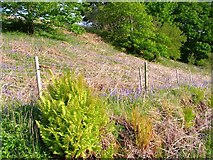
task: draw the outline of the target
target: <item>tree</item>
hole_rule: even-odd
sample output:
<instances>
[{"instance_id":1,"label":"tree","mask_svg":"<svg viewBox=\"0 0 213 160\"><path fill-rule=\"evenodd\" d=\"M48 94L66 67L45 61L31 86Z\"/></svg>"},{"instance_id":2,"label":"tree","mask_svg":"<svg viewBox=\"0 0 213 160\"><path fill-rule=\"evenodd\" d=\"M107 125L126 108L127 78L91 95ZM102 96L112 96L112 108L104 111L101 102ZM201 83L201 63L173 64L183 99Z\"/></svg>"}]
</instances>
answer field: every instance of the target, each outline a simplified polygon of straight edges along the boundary
<instances>
[{"instance_id":1,"label":"tree","mask_svg":"<svg viewBox=\"0 0 213 160\"><path fill-rule=\"evenodd\" d=\"M34 32L34 27L35 23L41 23L46 25L51 24L57 26L69 25L71 26L75 24L77 22L81 21L82 17L81 15L81 11L85 7L79 3L68 3L66 2L62 3L52 2L48 3L42 2L15 2L7 3L9 2L6 2L2 3L2 13L3 17L9 18L11 20L17 21L23 25L27 26L26 29L29 34L33 34Z\"/></svg>"},{"instance_id":2,"label":"tree","mask_svg":"<svg viewBox=\"0 0 213 160\"><path fill-rule=\"evenodd\" d=\"M130 53L140 55L150 60L154 58L158 51L155 40L155 27L152 21L152 17L147 14L145 8L144 4L138 3L132 2L134 3L107 3L93 7L91 14L87 14L87 18L92 22L94 27L102 30L102 34L105 38L109 40L115 45L124 50Z\"/></svg>"},{"instance_id":3,"label":"tree","mask_svg":"<svg viewBox=\"0 0 213 160\"><path fill-rule=\"evenodd\" d=\"M155 17L157 21L160 21L162 25L166 22L173 26L177 26L187 38L187 39L182 45L180 49L181 51L181 61L194 63L198 65L206 65L203 63L210 62L210 56L212 52L213 43L212 34L213 21L212 8L212 3L189 3L183 2L185 3L146 3L147 12Z\"/></svg>"},{"instance_id":4,"label":"tree","mask_svg":"<svg viewBox=\"0 0 213 160\"><path fill-rule=\"evenodd\" d=\"M186 37L179 28L166 22L162 23L158 22L159 25L155 26L157 27L157 35L156 40L158 44L159 47L164 48L166 47L166 49L162 50L162 48L160 53L161 53L163 57L170 58L174 60L180 59L181 56L180 49L182 45L186 40Z\"/></svg>"},{"instance_id":5,"label":"tree","mask_svg":"<svg viewBox=\"0 0 213 160\"><path fill-rule=\"evenodd\" d=\"M166 22L170 24L173 24L174 18L173 13L177 6L178 6L177 3L165 3L159 2L156 2L152 3L145 3L146 7L147 13L153 16L157 19L157 21L161 22L162 25L165 21Z\"/></svg>"},{"instance_id":6,"label":"tree","mask_svg":"<svg viewBox=\"0 0 213 160\"><path fill-rule=\"evenodd\" d=\"M202 63L206 60L210 60L210 58L212 51L213 41L212 36L213 18L211 14L211 4L209 3L178 3L178 6L175 11L175 22L185 34L187 36L187 40L184 44L181 49L182 53L182 60L186 62L190 61L191 57L195 59L195 63L199 65L206 65Z\"/></svg>"}]
</instances>

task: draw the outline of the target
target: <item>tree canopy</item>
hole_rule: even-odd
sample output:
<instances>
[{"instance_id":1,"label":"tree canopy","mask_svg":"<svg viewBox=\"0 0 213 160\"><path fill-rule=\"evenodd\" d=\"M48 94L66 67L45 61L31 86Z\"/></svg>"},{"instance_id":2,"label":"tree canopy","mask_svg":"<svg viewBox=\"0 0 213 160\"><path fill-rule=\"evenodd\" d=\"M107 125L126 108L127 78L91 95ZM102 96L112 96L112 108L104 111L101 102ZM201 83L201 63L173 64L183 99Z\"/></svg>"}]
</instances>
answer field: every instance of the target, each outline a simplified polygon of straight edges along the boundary
<instances>
[{"instance_id":1,"label":"tree canopy","mask_svg":"<svg viewBox=\"0 0 213 160\"><path fill-rule=\"evenodd\" d=\"M210 62L210 57L212 53L212 47L213 47L212 43L213 41L212 36L213 20L212 7L212 3L200 3L181 2L177 3L147 3L147 12L157 18L161 22L167 22L176 26L185 34L187 38L185 42L180 46L181 54L181 61L188 62L199 65L204 65Z\"/></svg>"},{"instance_id":2,"label":"tree canopy","mask_svg":"<svg viewBox=\"0 0 213 160\"><path fill-rule=\"evenodd\" d=\"M28 33L33 34L34 32L34 24L37 23L42 23L46 25L50 25L51 24L57 26L62 26L66 24L71 26L77 22L80 22L82 19L81 14L81 10L83 10L83 5L82 5L78 3L70 3L66 2L62 3L52 2L48 3L44 2L13 2L7 3L9 2L5 2L3 3L2 4L2 12L3 16L6 16L10 18L10 22L12 20L17 21L17 20L23 25L25 25Z\"/></svg>"},{"instance_id":3,"label":"tree canopy","mask_svg":"<svg viewBox=\"0 0 213 160\"><path fill-rule=\"evenodd\" d=\"M187 37L187 41L183 44L181 48L182 56L182 61L188 62L193 58L195 63L199 65L203 65L203 63L207 63L208 62L204 60L210 60L211 52L212 54L213 40L212 35L213 21L213 17L211 13L212 8L210 3L178 3L178 5L176 9L175 10L175 20L174 18L175 23L184 33Z\"/></svg>"},{"instance_id":4,"label":"tree canopy","mask_svg":"<svg viewBox=\"0 0 213 160\"><path fill-rule=\"evenodd\" d=\"M96 28L101 30L104 37L110 40L113 44L130 53L139 55L149 60L154 60L161 56L167 58L180 59L180 54L179 49L181 46L181 44L185 39L178 27L172 26L169 22L169 18L164 24L162 19L156 17L148 14L147 10L147 6L143 3L131 2L133 3L108 3L100 5L95 5L92 10L87 16L88 20L91 21ZM165 18L170 12L165 12ZM174 7L168 7L170 9Z\"/></svg>"}]
</instances>

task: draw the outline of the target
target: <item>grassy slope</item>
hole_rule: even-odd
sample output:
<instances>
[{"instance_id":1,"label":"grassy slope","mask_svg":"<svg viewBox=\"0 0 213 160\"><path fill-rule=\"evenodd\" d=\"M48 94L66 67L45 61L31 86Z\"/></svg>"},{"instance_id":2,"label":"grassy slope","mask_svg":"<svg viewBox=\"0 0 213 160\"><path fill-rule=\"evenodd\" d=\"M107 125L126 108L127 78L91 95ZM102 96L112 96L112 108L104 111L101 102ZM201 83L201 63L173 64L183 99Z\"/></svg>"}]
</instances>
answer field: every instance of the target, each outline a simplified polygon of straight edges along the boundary
<instances>
[{"instance_id":1,"label":"grassy slope","mask_svg":"<svg viewBox=\"0 0 213 160\"><path fill-rule=\"evenodd\" d=\"M47 68L51 68L56 74L67 68L69 69L73 69L84 74L87 79L88 83L98 89L107 89L136 88L139 86L138 67L143 67L144 59L125 54L116 50L110 45L103 42L100 37L94 34L88 33L78 36L68 32L64 32L66 41L55 40L36 36L30 36L19 33L3 33L3 43L4 41L2 56L2 65L3 77L2 81L5 88L3 88L3 93L8 92L5 90L11 90L9 94L25 100L29 98L25 94L28 92L36 94L36 88L34 68L34 57L35 55L39 56L40 65L43 66L42 71L42 79L45 79ZM174 63L170 62L165 64L171 64L171 67L167 67L160 64L149 62L149 77L150 87L155 89L158 88L163 88L177 85L176 73L176 69L178 69L180 79L180 83L190 83L202 86L204 82L210 82L210 74L204 70L191 66L177 62Z\"/></svg>"},{"instance_id":2,"label":"grassy slope","mask_svg":"<svg viewBox=\"0 0 213 160\"><path fill-rule=\"evenodd\" d=\"M89 83L97 89L105 88L130 88L138 86L138 68L143 64L144 60L118 51L111 46L103 42L96 35L88 33L80 36L73 35L72 33L66 32L66 37L67 41L59 41L46 38L14 33L4 33L3 38L4 42L1 62L2 78L1 82L3 86L2 89L3 96L20 99L23 102L27 101L36 94L36 85L33 59L35 55L39 55L39 60L42 67L42 80L45 81L48 77L47 73L47 68L51 68L55 73L59 73L64 70L72 68L78 72L84 73ZM204 152L201 150L206 150L200 136L204 131L210 127L211 113L209 98L210 91L201 91L198 89L181 88L180 90L163 90L150 96L148 100L139 100L133 103L128 101L112 102L115 117L131 117L132 111L132 106L139 107L148 114L153 123L153 138L145 151L141 152L131 140L131 135L124 135L124 145L121 153L129 156L133 154L137 155L141 154L141 156L152 157L152 153L159 154L160 157L169 157L176 156L180 153L177 147L184 152L183 156L194 151L199 151L196 156ZM175 85L176 81L175 70L178 69L181 76L181 80L186 79L187 83L195 83L199 85L206 81L210 81L210 75L204 70L191 66L177 62L167 62L167 66L169 63L173 66L167 67L159 64L149 63L149 72L150 82L156 87L168 86L168 84ZM191 116L192 120L185 121L185 114ZM189 72L192 72L192 82L189 81ZM158 151L158 147L163 147L163 150ZM125 129L123 134L129 134ZM191 122L195 123L191 127ZM189 126L187 129L185 122ZM196 112L196 117L193 116Z\"/></svg>"}]
</instances>

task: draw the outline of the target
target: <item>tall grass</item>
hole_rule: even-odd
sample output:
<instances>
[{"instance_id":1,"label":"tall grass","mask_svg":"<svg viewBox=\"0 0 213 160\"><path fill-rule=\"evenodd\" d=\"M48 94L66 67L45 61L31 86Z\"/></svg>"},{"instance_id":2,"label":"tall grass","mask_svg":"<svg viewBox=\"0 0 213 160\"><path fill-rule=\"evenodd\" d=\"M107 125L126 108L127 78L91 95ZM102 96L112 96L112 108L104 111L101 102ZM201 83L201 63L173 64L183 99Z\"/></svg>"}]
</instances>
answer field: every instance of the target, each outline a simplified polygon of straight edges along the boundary
<instances>
[{"instance_id":1,"label":"tall grass","mask_svg":"<svg viewBox=\"0 0 213 160\"><path fill-rule=\"evenodd\" d=\"M149 95L145 99L141 96L134 100L134 97L124 98L120 98L115 95L109 98L109 102L114 110L114 115L119 129L119 141L121 146L119 154L123 154L130 158L142 157L151 158L207 158L212 157L212 151L210 148L210 134L209 130L211 130L211 110L210 101L211 97L210 90L196 87L184 86L174 89L167 89L156 91Z\"/></svg>"},{"instance_id":2,"label":"tall grass","mask_svg":"<svg viewBox=\"0 0 213 160\"><path fill-rule=\"evenodd\" d=\"M13 102L4 104L1 105L1 118L2 126L1 131L2 141L2 145L1 147L2 153L1 157L4 158L8 159L21 158L31 158L42 159L47 158L49 157L47 151L44 149L40 140L40 136L38 134L38 129L35 124L35 117L38 113L34 104L28 105L24 105L20 102L16 101Z\"/></svg>"}]
</instances>

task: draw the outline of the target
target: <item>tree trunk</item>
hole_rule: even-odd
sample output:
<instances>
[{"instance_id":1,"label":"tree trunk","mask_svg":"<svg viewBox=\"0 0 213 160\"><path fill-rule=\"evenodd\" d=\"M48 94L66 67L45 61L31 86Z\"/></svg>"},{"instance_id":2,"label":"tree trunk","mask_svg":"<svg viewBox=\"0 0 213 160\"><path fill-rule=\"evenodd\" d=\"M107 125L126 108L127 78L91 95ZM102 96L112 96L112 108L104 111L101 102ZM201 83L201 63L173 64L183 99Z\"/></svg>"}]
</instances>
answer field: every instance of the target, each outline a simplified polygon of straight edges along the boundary
<instances>
[{"instance_id":1,"label":"tree trunk","mask_svg":"<svg viewBox=\"0 0 213 160\"><path fill-rule=\"evenodd\" d=\"M33 23L30 23L29 26L29 34L34 34L34 27Z\"/></svg>"},{"instance_id":2,"label":"tree trunk","mask_svg":"<svg viewBox=\"0 0 213 160\"><path fill-rule=\"evenodd\" d=\"M28 22L30 21L27 22L27 26L28 32L27 30L28 34L34 34L34 25L32 21Z\"/></svg>"}]
</instances>

